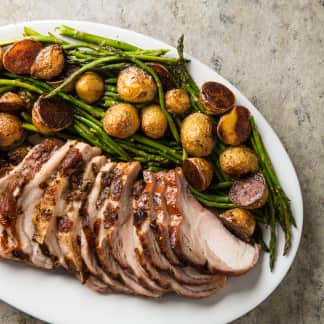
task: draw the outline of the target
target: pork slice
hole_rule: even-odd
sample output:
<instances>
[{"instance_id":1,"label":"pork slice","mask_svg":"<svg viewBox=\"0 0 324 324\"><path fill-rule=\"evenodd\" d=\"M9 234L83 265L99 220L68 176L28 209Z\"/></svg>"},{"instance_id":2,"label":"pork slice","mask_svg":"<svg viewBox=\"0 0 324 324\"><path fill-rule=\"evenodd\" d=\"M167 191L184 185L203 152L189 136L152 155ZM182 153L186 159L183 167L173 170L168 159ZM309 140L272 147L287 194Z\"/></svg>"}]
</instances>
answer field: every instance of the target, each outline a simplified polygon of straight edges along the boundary
<instances>
[{"instance_id":1,"label":"pork slice","mask_svg":"<svg viewBox=\"0 0 324 324\"><path fill-rule=\"evenodd\" d=\"M167 258L170 263L177 266L181 266L182 263L172 249L169 234L168 228L169 220L169 213L165 201L165 192L167 188L164 177L165 173L164 172L160 172L155 174L156 181L156 185L154 194L153 199L154 217L152 223L156 230L156 235L157 241L162 252Z\"/></svg>"},{"instance_id":2,"label":"pork slice","mask_svg":"<svg viewBox=\"0 0 324 324\"><path fill-rule=\"evenodd\" d=\"M140 196L137 201L137 217L135 217L135 222L138 234L143 245L143 250L146 257L156 267L156 271L151 272L153 267L146 268L152 277L164 287L168 287L175 291L178 295L194 298L200 298L207 297L213 294L225 284L226 280L226 276L213 276L202 274L191 277L182 269L170 264L161 252L153 234L150 224L153 212L153 195L156 185L155 177L153 173L149 171L144 171L144 177L145 185Z\"/></svg>"},{"instance_id":3,"label":"pork slice","mask_svg":"<svg viewBox=\"0 0 324 324\"><path fill-rule=\"evenodd\" d=\"M210 272L219 272L231 275L239 275L247 272L257 264L260 253L260 246L256 244L252 245L245 242L236 237L226 229L218 218L210 210L203 207L193 196L190 192L186 181L180 168L175 169L177 170L169 171L175 175L175 183L170 185L177 187L176 204L183 218L180 223L174 222L172 230L173 242L175 249L183 257L189 261L199 266L204 266L208 268Z\"/></svg>"},{"instance_id":4,"label":"pork slice","mask_svg":"<svg viewBox=\"0 0 324 324\"><path fill-rule=\"evenodd\" d=\"M137 226L145 219L147 211L146 205L148 204L149 197L148 197L151 193L147 191L143 179L136 181L133 187L132 198L132 222L136 232L135 243L136 241L135 252L137 261L139 262L141 266L149 276L151 280L150 281L154 281L154 285L159 284L159 290L164 293L171 291L169 283L166 279L158 270L154 265L149 255L145 251L141 240L140 235L137 230Z\"/></svg>"},{"instance_id":5,"label":"pork slice","mask_svg":"<svg viewBox=\"0 0 324 324\"><path fill-rule=\"evenodd\" d=\"M179 215L176 211L173 198L172 197L174 193L174 189L167 185L168 178L166 178L167 174L164 172L160 172L153 175L155 176L156 184L155 191L153 197L153 217L151 221L154 230L155 236L161 251L166 257L166 258L171 265L169 267L177 279L178 280L185 283L192 284L210 283L215 281L217 282L219 278L209 274L204 273L203 268L199 271L193 267L187 266L183 259L180 260L181 256L176 254L172 247L172 238L169 231L170 223L175 215L177 218Z\"/></svg>"},{"instance_id":6,"label":"pork slice","mask_svg":"<svg viewBox=\"0 0 324 324\"><path fill-rule=\"evenodd\" d=\"M20 199L24 192L26 187L43 167L62 144L62 142L54 139L48 139L33 148L26 156L21 163L17 166L6 176L2 180L0 186L0 256L7 258L12 258L21 259L25 261L29 261L29 255L22 245L24 244L23 239L23 229L19 228L19 225L23 218L23 210L20 205Z\"/></svg>"},{"instance_id":7,"label":"pork slice","mask_svg":"<svg viewBox=\"0 0 324 324\"><path fill-rule=\"evenodd\" d=\"M106 198L99 211L96 223L97 230L97 245L96 247L98 258L105 272L119 279L136 294L152 297L159 297L161 294L146 288L134 274L129 266L125 266L125 261L122 263L118 253L123 251L119 250L120 243L123 244L130 240L134 239L129 234L123 238L117 236L123 232L117 226L129 225L125 216L126 212L131 214L131 199L130 194L133 182L139 171L140 167L138 163L119 163L114 165L111 173L104 178L110 179L105 181L105 190L107 193ZM125 196L129 192L128 201ZM131 262L136 262L133 258Z\"/></svg>"},{"instance_id":8,"label":"pork slice","mask_svg":"<svg viewBox=\"0 0 324 324\"><path fill-rule=\"evenodd\" d=\"M105 160L98 161L97 168L98 172L93 173L95 179L89 191L87 196L80 209L80 217L82 222L81 237L81 253L82 259L87 269L91 276L87 281L86 284L93 285L94 279L90 279L93 277L97 278L96 282L100 282L100 289L105 290L133 294L134 292L125 286L122 282L115 278L108 272L106 273L101 266L98 259L96 248L96 243L99 232L96 223L99 211L105 199L105 196L108 192L104 185L106 183L103 178L108 174L110 169L114 168L115 164Z\"/></svg>"},{"instance_id":9,"label":"pork slice","mask_svg":"<svg viewBox=\"0 0 324 324\"><path fill-rule=\"evenodd\" d=\"M79 143L72 148L64 160L59 170L62 186L61 195L58 195L56 202L55 219L53 219L53 229L56 234L60 249L68 269L79 274L81 281L83 281L82 260L80 247L81 221L79 217L79 210L83 201L84 201L91 185L94 180L92 168L94 168L101 150L84 143Z\"/></svg>"},{"instance_id":10,"label":"pork slice","mask_svg":"<svg viewBox=\"0 0 324 324\"><path fill-rule=\"evenodd\" d=\"M18 201L18 205L21 211L16 227L18 232L20 233L21 245L23 251L30 256L30 259L32 263L41 267L50 268L56 265L56 259L54 255L51 255L46 244L40 244L35 239L35 228L34 219L36 208L41 200L42 200L47 186L52 180L62 161L68 152L76 143L76 141L69 141L59 148L43 166L35 176L25 187Z\"/></svg>"}]
</instances>

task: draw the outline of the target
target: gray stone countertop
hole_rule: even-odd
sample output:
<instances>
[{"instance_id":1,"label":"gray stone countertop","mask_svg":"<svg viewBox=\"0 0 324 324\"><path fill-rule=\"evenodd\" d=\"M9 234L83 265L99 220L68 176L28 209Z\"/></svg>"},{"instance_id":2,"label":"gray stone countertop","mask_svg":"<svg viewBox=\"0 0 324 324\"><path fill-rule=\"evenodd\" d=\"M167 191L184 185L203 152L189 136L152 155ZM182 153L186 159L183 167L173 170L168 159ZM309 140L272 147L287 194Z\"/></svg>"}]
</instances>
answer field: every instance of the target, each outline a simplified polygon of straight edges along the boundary
<instances>
[{"instance_id":1,"label":"gray stone countertop","mask_svg":"<svg viewBox=\"0 0 324 324\"><path fill-rule=\"evenodd\" d=\"M305 211L305 221L302 241L298 255L288 275L274 293L257 308L234 323L240 324L249 323L324 323L324 121L324 0L233 0L171 0L163 1L141 0L137 1L127 0L54 0L43 1L31 0L1 0L0 25L23 21L45 19L77 19L105 23L131 29L160 39L170 44L175 44L180 34L185 33L186 39L186 51L212 67L236 86L249 98L268 120L283 142L297 170L303 192ZM30 323L42 323L0 302L0 323Z\"/></svg>"}]
</instances>

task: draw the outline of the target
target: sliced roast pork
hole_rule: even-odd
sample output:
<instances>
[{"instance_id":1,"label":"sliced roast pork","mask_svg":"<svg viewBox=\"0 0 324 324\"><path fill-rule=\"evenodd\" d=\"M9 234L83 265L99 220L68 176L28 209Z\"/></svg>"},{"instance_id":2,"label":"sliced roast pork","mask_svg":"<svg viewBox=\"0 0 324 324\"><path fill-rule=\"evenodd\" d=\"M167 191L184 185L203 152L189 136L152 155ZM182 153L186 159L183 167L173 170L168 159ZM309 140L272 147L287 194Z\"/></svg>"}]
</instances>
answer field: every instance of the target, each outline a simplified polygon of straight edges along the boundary
<instances>
[{"instance_id":1,"label":"sliced roast pork","mask_svg":"<svg viewBox=\"0 0 324 324\"><path fill-rule=\"evenodd\" d=\"M169 198L174 200L176 209L175 216L170 222L170 231L172 246L177 254L181 257L198 266L206 266L212 272L220 272L231 275L239 275L248 271L255 266L259 258L260 252L260 246L256 244L252 245L244 242L236 237L226 229L218 218L209 210L203 207L192 195L189 190L181 169L177 168L168 172L168 185L174 189L174 196Z\"/></svg>"},{"instance_id":2,"label":"sliced roast pork","mask_svg":"<svg viewBox=\"0 0 324 324\"><path fill-rule=\"evenodd\" d=\"M215 291L223 287L226 281L226 277L222 275L213 276L213 281L211 281L209 276L209 283L204 283L202 279L197 285L190 285L177 281L173 274L176 273L181 279L194 281L183 272L183 271L170 264L164 257L159 248L154 235L151 230L150 220L153 209L153 195L156 183L153 173L145 170L144 175L145 184L143 189L136 188L133 195L134 223L136 226L138 234L144 247L141 252L137 251L138 255L138 258L152 278L162 286L170 289L183 296L194 298L201 298L209 296L215 293Z\"/></svg>"},{"instance_id":3,"label":"sliced roast pork","mask_svg":"<svg viewBox=\"0 0 324 324\"><path fill-rule=\"evenodd\" d=\"M34 219L39 202L43 199L46 188L51 181L53 176L55 176L57 170L60 166L62 161L71 148L76 144L76 141L69 141L52 154L51 158L46 162L34 177L25 187L18 200L18 205L21 212L18 218L16 226L17 230L20 234L20 240L22 251L30 256L30 260L32 263L41 267L48 267L50 268L57 265L57 258L53 255L51 255L46 244L40 244L35 239L35 228Z\"/></svg>"},{"instance_id":4,"label":"sliced roast pork","mask_svg":"<svg viewBox=\"0 0 324 324\"><path fill-rule=\"evenodd\" d=\"M0 179L0 257L28 262L40 267L49 269L61 266L74 273L81 281L94 290L103 293L123 293L153 297L159 297L171 291L183 296L194 298L208 297L225 285L227 275L240 275L254 267L259 259L260 247L242 241L227 230L212 211L203 207L192 195L180 168L166 172L143 171L144 179L139 178L140 166L139 162L110 162L98 149L76 141L61 142L53 139L48 139L33 148L20 164Z\"/></svg>"},{"instance_id":5,"label":"sliced roast pork","mask_svg":"<svg viewBox=\"0 0 324 324\"><path fill-rule=\"evenodd\" d=\"M98 261L96 247L97 237L96 233L99 233L96 223L99 211L107 193L110 189L110 185L107 190L105 185L109 175L110 170L116 165L105 159L97 162L97 168L93 169L94 173L95 179L90 189L87 197L80 209L80 216L82 221L81 240L81 253L82 259L88 271L92 276L98 278L95 280L90 277L87 283L89 286L93 286L95 282L101 282L100 287L101 290L107 289L117 292L129 293L130 294L134 293L132 289L127 288L122 282L112 276L110 272L104 270ZM96 284L97 288L100 285Z\"/></svg>"},{"instance_id":6,"label":"sliced roast pork","mask_svg":"<svg viewBox=\"0 0 324 324\"><path fill-rule=\"evenodd\" d=\"M137 261L133 245L136 238L133 234L133 225L129 220L132 214L131 196L132 186L134 181L140 170L140 163L117 163L107 177L110 180L105 180L106 185L110 185L107 191L107 199L104 201L98 214L97 221L98 230L97 235L97 251L100 262L105 271L119 277L134 293L150 297L159 297L164 291L151 281L149 276ZM138 277L133 273L137 270Z\"/></svg>"},{"instance_id":7,"label":"sliced roast pork","mask_svg":"<svg viewBox=\"0 0 324 324\"><path fill-rule=\"evenodd\" d=\"M163 264L156 264L157 266L161 266L162 269L166 269L172 273L178 281L188 284L196 284L209 283L218 285L219 277L205 273L204 269L199 270L182 263L174 252L171 245L171 238L169 234L169 220L174 210L174 207L171 200L166 198L171 196L173 192L172 188L170 189L166 184L166 179L167 174L164 172L160 172L144 177L152 181L152 177L156 184L154 188L151 217L150 223L150 227L146 226L145 234L141 236L145 242L148 230L152 229L155 235L155 239L158 244L160 251L158 255L160 263L163 260ZM148 245L148 251L153 246L152 241ZM161 259L161 255L165 256L166 260ZM157 246L153 249L157 252ZM149 174L146 170L145 175Z\"/></svg>"},{"instance_id":8,"label":"sliced roast pork","mask_svg":"<svg viewBox=\"0 0 324 324\"><path fill-rule=\"evenodd\" d=\"M24 213L21 204L21 200L28 188L29 185L39 173L51 159L51 158L57 151L63 142L53 139L49 139L44 141L39 145L32 149L18 166L13 169L9 174L1 179L0 184L0 222L1 240L0 255L3 257L14 257L26 261L30 261L31 250L30 248L31 244L29 240L25 243L25 229L23 225ZM39 252L41 261L37 266L43 266L47 263L51 264L50 260L47 262L46 258Z\"/></svg>"},{"instance_id":9,"label":"sliced roast pork","mask_svg":"<svg viewBox=\"0 0 324 324\"><path fill-rule=\"evenodd\" d=\"M94 180L92 176L92 169L95 165L91 162L101 153L101 150L84 143L77 143L69 152L63 161L58 171L58 176L60 184L56 183L56 188L61 187L56 198L56 208L52 222L52 227L58 241L60 249L68 269L82 275L82 263L80 245L80 236L81 224L79 216L79 210L83 200L85 199L89 188Z\"/></svg>"}]
</instances>

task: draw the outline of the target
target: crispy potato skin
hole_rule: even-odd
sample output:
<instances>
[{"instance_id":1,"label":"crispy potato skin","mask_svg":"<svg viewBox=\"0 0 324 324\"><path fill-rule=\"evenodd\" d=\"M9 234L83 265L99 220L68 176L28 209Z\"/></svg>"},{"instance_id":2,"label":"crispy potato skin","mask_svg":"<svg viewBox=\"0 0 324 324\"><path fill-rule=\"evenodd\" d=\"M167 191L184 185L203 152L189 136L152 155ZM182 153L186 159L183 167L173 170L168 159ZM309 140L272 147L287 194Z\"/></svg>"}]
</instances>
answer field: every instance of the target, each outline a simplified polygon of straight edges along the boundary
<instances>
[{"instance_id":1,"label":"crispy potato skin","mask_svg":"<svg viewBox=\"0 0 324 324\"><path fill-rule=\"evenodd\" d=\"M137 109L133 105L125 103L122 103L111 106L106 112L103 121L103 127L106 132L110 135L117 138L126 138L131 136L136 133L136 132L140 126L140 121Z\"/></svg>"},{"instance_id":2,"label":"crispy potato skin","mask_svg":"<svg viewBox=\"0 0 324 324\"><path fill-rule=\"evenodd\" d=\"M68 127L72 124L73 120L73 110L71 106L64 100L57 96L46 98L41 95L34 104L32 112L32 120L33 124L37 127L40 132L44 134L49 134L57 132L64 129Z\"/></svg>"},{"instance_id":3,"label":"crispy potato skin","mask_svg":"<svg viewBox=\"0 0 324 324\"><path fill-rule=\"evenodd\" d=\"M252 174L257 172L259 167L258 163L258 159L254 152L246 147L242 146L240 147L231 147L222 152L219 157L220 166L223 172L230 177L235 178L241 177L248 174Z\"/></svg>"},{"instance_id":4,"label":"crispy potato skin","mask_svg":"<svg viewBox=\"0 0 324 324\"><path fill-rule=\"evenodd\" d=\"M222 213L218 215L221 220L226 227L235 234L241 239L249 243L251 237L255 230L256 222L251 212L245 209L241 208L233 208Z\"/></svg>"},{"instance_id":5,"label":"crispy potato skin","mask_svg":"<svg viewBox=\"0 0 324 324\"><path fill-rule=\"evenodd\" d=\"M41 50L38 54L31 68L31 75L39 79L50 80L61 74L63 70L65 61L64 56L63 48L58 44L54 44L46 47Z\"/></svg>"},{"instance_id":6,"label":"crispy potato skin","mask_svg":"<svg viewBox=\"0 0 324 324\"><path fill-rule=\"evenodd\" d=\"M262 207L267 201L269 193L265 178L262 174L259 173L252 176L242 179L235 181L230 190L229 195L231 201L237 205L244 208L249 209L254 209Z\"/></svg>"},{"instance_id":7,"label":"crispy potato skin","mask_svg":"<svg viewBox=\"0 0 324 324\"><path fill-rule=\"evenodd\" d=\"M1 112L0 115L0 147L3 148L9 147L15 143L22 139L24 133L21 122L16 116L7 113Z\"/></svg>"},{"instance_id":8,"label":"crispy potato skin","mask_svg":"<svg viewBox=\"0 0 324 324\"><path fill-rule=\"evenodd\" d=\"M200 95L200 100L206 110L207 113L211 115L219 115L224 113L233 108L235 101L234 93L221 83L209 81L204 83L201 88Z\"/></svg>"},{"instance_id":9,"label":"crispy potato skin","mask_svg":"<svg viewBox=\"0 0 324 324\"><path fill-rule=\"evenodd\" d=\"M0 96L0 112L16 113L20 111L24 106L24 102L20 97L20 96L15 93L11 92L7 92Z\"/></svg>"},{"instance_id":10,"label":"crispy potato skin","mask_svg":"<svg viewBox=\"0 0 324 324\"><path fill-rule=\"evenodd\" d=\"M97 73L91 72L85 72L77 81L75 85L75 89L78 96L85 102L90 104L95 102L100 99L100 98L104 93L104 82L102 78Z\"/></svg>"},{"instance_id":11,"label":"crispy potato skin","mask_svg":"<svg viewBox=\"0 0 324 324\"><path fill-rule=\"evenodd\" d=\"M240 145L246 141L250 134L251 128L249 119L250 117L250 113L248 109L242 106L236 106L228 113L222 116L219 121L217 127L217 134L220 140L226 144L231 145Z\"/></svg>"},{"instance_id":12,"label":"crispy potato skin","mask_svg":"<svg viewBox=\"0 0 324 324\"><path fill-rule=\"evenodd\" d=\"M157 87L151 75L142 69L136 66L131 66L124 69L119 73L117 83L117 91L123 100L133 103L142 103L149 102L153 100L155 96L157 91Z\"/></svg>"},{"instance_id":13,"label":"crispy potato skin","mask_svg":"<svg viewBox=\"0 0 324 324\"><path fill-rule=\"evenodd\" d=\"M163 89L166 91L173 88L174 86L174 82L170 72L169 71L166 67L161 64L157 63L152 63L150 62L146 64L151 67L158 76L159 77L162 84Z\"/></svg>"},{"instance_id":14,"label":"crispy potato skin","mask_svg":"<svg viewBox=\"0 0 324 324\"><path fill-rule=\"evenodd\" d=\"M213 151L215 144L215 139L213 133L213 126L212 121L210 117L204 114L200 113L194 113L184 118L181 128L181 142L187 153L193 156L200 157L208 156Z\"/></svg>"},{"instance_id":15,"label":"crispy potato skin","mask_svg":"<svg viewBox=\"0 0 324 324\"><path fill-rule=\"evenodd\" d=\"M186 90L182 89L172 89L168 91L167 91L165 95L165 101L167 109L169 112L175 115L182 115L189 111L191 105L189 96Z\"/></svg>"},{"instance_id":16,"label":"crispy potato skin","mask_svg":"<svg viewBox=\"0 0 324 324\"><path fill-rule=\"evenodd\" d=\"M193 158L189 158L184 161L183 166L183 171L186 178L192 187L198 191L203 191L207 189L212 182L213 174L213 167L211 163L203 158L195 157Z\"/></svg>"},{"instance_id":17,"label":"crispy potato skin","mask_svg":"<svg viewBox=\"0 0 324 324\"><path fill-rule=\"evenodd\" d=\"M142 109L141 118L141 126L142 130L145 134L147 136L154 139L162 138L164 135L168 125L167 120L161 109L162 108L158 105L154 104L146 107Z\"/></svg>"},{"instance_id":18,"label":"crispy potato skin","mask_svg":"<svg viewBox=\"0 0 324 324\"><path fill-rule=\"evenodd\" d=\"M3 57L3 65L5 69L13 73L18 74L30 74L32 66L38 54L42 50L43 46L42 43L29 39L25 39L15 43L10 47L6 51Z\"/></svg>"}]
</instances>

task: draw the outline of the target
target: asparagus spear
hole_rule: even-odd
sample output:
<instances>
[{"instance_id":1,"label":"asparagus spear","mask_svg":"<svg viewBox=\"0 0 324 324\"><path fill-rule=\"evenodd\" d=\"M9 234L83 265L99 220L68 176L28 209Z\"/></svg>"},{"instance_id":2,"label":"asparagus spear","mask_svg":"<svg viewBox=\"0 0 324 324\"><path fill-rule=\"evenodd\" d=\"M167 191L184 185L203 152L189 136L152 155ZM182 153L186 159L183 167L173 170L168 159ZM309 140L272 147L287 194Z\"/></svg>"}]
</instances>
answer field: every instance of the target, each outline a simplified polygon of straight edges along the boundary
<instances>
[{"instance_id":1,"label":"asparagus spear","mask_svg":"<svg viewBox=\"0 0 324 324\"><path fill-rule=\"evenodd\" d=\"M100 36L84 32L74 29L74 28L63 25L60 26L56 28L56 30L60 35L69 37L84 42L92 43L98 45L102 47L110 47L122 50L133 51L138 50L139 48L133 45L120 41Z\"/></svg>"}]
</instances>

